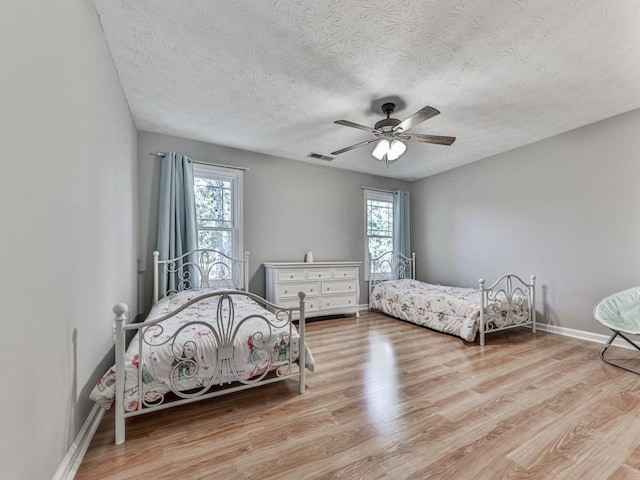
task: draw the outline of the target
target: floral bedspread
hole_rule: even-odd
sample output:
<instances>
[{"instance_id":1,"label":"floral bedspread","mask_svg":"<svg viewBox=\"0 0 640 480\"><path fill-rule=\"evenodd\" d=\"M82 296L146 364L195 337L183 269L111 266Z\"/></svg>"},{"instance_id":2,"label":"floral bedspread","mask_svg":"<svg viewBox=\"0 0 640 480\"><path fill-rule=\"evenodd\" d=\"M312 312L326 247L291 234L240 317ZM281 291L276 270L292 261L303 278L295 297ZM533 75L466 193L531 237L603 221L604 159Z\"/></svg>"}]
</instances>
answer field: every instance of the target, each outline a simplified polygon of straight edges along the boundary
<instances>
[{"instance_id":1,"label":"floral bedspread","mask_svg":"<svg viewBox=\"0 0 640 480\"><path fill-rule=\"evenodd\" d=\"M370 308L381 311L394 317L436 330L458 336L469 342L473 342L478 331L481 303L479 289L433 285L414 280L393 280L380 283L373 288L370 301ZM520 296L515 298L510 312L507 312L506 301L497 300L489 303L485 318L488 330L494 327L501 327L511 323L527 321L528 305L525 297Z\"/></svg>"},{"instance_id":2,"label":"floral bedspread","mask_svg":"<svg viewBox=\"0 0 640 480\"><path fill-rule=\"evenodd\" d=\"M241 295L232 295L232 307L224 299L218 316L220 296L205 298L159 324L143 328L142 354L139 353L139 333L132 339L125 356L125 411L133 411L139 407L138 376L141 371L145 404L153 404L161 402L165 394L171 391L185 391L242 380L253 379L289 363L289 344L293 341L291 350L294 362L298 357L298 335L294 326L290 339L288 323L279 320L251 299ZM146 321L154 320L173 311L198 295L215 291L215 288L195 291L183 291L162 299L152 309ZM107 409L113 404L115 393L115 366L107 371L92 390L90 398ZM238 329L232 348L220 354L228 360L217 360L218 338L225 335L224 331ZM311 353L306 347L305 365L312 372L316 364ZM273 325L260 318L265 316ZM218 325L218 317L224 323Z\"/></svg>"}]
</instances>

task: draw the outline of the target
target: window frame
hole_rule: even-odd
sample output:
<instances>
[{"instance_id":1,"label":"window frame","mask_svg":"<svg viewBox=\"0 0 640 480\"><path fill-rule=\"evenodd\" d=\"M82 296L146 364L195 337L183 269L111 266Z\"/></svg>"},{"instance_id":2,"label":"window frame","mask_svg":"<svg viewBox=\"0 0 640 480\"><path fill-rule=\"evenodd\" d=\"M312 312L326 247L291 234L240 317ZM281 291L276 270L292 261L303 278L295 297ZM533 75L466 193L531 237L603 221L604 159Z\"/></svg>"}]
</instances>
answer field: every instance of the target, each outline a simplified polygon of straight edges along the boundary
<instances>
[{"instance_id":1,"label":"window frame","mask_svg":"<svg viewBox=\"0 0 640 480\"><path fill-rule=\"evenodd\" d=\"M383 191L368 189L364 188L364 252L365 256L364 267L365 282L370 280L370 264L369 239L373 237L380 238L390 238L386 236L376 235L368 235L368 228L369 220L368 215L368 200L381 201L390 203L392 216L391 219L391 227L392 229L390 237L393 245L394 214L395 216L393 197L393 193Z\"/></svg>"},{"instance_id":2,"label":"window frame","mask_svg":"<svg viewBox=\"0 0 640 480\"><path fill-rule=\"evenodd\" d=\"M238 260L243 260L243 207L242 203L243 195L243 171L224 167L201 163L194 163L194 183L196 178L203 178L211 180L215 180L220 179L231 182L232 197L231 214L233 227L206 227L201 229L196 225L198 240L200 230L215 231L231 231L233 239L232 244L232 251L231 258ZM198 243L198 248L204 248Z\"/></svg>"}]
</instances>

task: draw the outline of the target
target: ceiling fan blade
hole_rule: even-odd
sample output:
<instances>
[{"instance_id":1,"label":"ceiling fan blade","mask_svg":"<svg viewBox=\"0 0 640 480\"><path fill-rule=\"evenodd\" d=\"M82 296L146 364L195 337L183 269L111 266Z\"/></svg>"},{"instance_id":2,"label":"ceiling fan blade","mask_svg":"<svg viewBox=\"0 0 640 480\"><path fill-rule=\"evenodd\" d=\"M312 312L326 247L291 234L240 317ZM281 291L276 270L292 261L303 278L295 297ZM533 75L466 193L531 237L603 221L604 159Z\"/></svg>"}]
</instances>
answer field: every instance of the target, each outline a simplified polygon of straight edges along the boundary
<instances>
[{"instance_id":1,"label":"ceiling fan blade","mask_svg":"<svg viewBox=\"0 0 640 480\"><path fill-rule=\"evenodd\" d=\"M397 125L394 129L394 131L399 131L406 132L414 126L435 116L441 113L436 109L432 107L426 106L420 110L409 117Z\"/></svg>"},{"instance_id":2,"label":"ceiling fan blade","mask_svg":"<svg viewBox=\"0 0 640 480\"><path fill-rule=\"evenodd\" d=\"M375 129L359 124L345 120L339 120L334 122L334 123L366 131L370 133L376 132L375 131Z\"/></svg>"},{"instance_id":3,"label":"ceiling fan blade","mask_svg":"<svg viewBox=\"0 0 640 480\"><path fill-rule=\"evenodd\" d=\"M429 135L417 134L412 134L408 135L402 135L400 138L407 141L415 141L424 143L428 143L444 145L451 145L456 139L456 137L444 136Z\"/></svg>"},{"instance_id":4,"label":"ceiling fan blade","mask_svg":"<svg viewBox=\"0 0 640 480\"><path fill-rule=\"evenodd\" d=\"M339 150L332 152L331 155L338 155L340 154L356 148L362 146L369 144L378 140L378 138L374 138L369 140L361 142Z\"/></svg>"}]
</instances>

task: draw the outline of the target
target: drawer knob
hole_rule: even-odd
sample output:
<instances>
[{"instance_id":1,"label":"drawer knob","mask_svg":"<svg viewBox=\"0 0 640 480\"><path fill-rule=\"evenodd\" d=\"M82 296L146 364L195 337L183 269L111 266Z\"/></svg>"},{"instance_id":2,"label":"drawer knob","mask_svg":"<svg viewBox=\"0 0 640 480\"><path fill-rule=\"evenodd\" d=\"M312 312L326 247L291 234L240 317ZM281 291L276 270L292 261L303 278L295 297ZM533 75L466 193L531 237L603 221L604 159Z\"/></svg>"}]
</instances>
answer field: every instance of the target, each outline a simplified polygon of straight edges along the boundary
<instances>
[{"instance_id":1,"label":"drawer knob","mask_svg":"<svg viewBox=\"0 0 640 480\"><path fill-rule=\"evenodd\" d=\"M310 292L313 292L313 288L310 288Z\"/></svg>"},{"instance_id":2,"label":"drawer knob","mask_svg":"<svg viewBox=\"0 0 640 480\"><path fill-rule=\"evenodd\" d=\"M325 305L329 306L330 304L330 302L326 302L328 303Z\"/></svg>"},{"instance_id":3,"label":"drawer knob","mask_svg":"<svg viewBox=\"0 0 640 480\"><path fill-rule=\"evenodd\" d=\"M342 275L346 277L348 275L345 273Z\"/></svg>"},{"instance_id":4,"label":"drawer knob","mask_svg":"<svg viewBox=\"0 0 640 480\"><path fill-rule=\"evenodd\" d=\"M290 278L293 279L293 275L290 275Z\"/></svg>"},{"instance_id":5,"label":"drawer knob","mask_svg":"<svg viewBox=\"0 0 640 480\"><path fill-rule=\"evenodd\" d=\"M353 286L349 286L349 289L353 288L351 287Z\"/></svg>"},{"instance_id":6,"label":"drawer knob","mask_svg":"<svg viewBox=\"0 0 640 480\"><path fill-rule=\"evenodd\" d=\"M330 289L330 287L327 287L327 291L331 290Z\"/></svg>"},{"instance_id":7,"label":"drawer knob","mask_svg":"<svg viewBox=\"0 0 640 480\"><path fill-rule=\"evenodd\" d=\"M288 293L288 290L285 290L284 292L285 294Z\"/></svg>"},{"instance_id":8,"label":"drawer knob","mask_svg":"<svg viewBox=\"0 0 640 480\"><path fill-rule=\"evenodd\" d=\"M352 303L350 299L348 303L351 304Z\"/></svg>"}]
</instances>

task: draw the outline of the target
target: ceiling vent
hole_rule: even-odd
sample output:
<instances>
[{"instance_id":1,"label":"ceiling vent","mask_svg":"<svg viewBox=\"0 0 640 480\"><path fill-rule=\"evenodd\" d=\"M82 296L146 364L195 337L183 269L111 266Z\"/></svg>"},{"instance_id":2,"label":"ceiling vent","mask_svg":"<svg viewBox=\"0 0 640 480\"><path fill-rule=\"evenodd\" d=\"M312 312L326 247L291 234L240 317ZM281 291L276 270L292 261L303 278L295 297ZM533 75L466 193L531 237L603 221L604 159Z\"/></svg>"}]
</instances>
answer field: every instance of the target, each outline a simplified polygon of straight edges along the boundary
<instances>
[{"instance_id":1,"label":"ceiling vent","mask_svg":"<svg viewBox=\"0 0 640 480\"><path fill-rule=\"evenodd\" d=\"M331 161L335 158L333 157L332 157L316 153L312 152L307 155L307 157L318 159L326 161Z\"/></svg>"}]
</instances>

